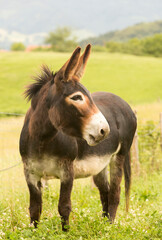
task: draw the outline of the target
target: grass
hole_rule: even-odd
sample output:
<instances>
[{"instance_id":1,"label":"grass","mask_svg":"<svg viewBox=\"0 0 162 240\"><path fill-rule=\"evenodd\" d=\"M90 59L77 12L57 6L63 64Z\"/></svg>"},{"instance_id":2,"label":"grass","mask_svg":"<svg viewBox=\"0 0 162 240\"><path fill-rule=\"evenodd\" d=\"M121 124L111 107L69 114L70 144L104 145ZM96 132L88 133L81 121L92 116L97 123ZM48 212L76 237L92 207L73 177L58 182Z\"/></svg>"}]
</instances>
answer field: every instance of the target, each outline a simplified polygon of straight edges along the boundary
<instances>
[{"instance_id":1,"label":"grass","mask_svg":"<svg viewBox=\"0 0 162 240\"><path fill-rule=\"evenodd\" d=\"M72 202L73 210L70 216L70 231L65 234L61 230L60 218L57 209L59 194L59 180L54 180L49 182L49 189L44 189L43 198L43 211L38 229L36 230L29 226L29 217L28 208L29 196L27 186L24 178L23 169L18 149L19 137L23 122L23 117L20 118L0 118L0 239L9 239L16 240L31 239L35 240L42 239L56 239L60 240L69 239L91 239L95 240L102 239L122 239L126 240L135 239L146 239L150 240L154 239L158 240L162 239L161 218L162 210L161 206L162 198L161 192L162 184L160 171L150 171L149 174L145 171L145 165L141 162L142 174L138 177L134 175L133 177L130 201L130 210L127 217L125 213L124 186L122 181L121 199L115 223L111 226L107 221L101 217L102 213L98 190L92 186L90 178L75 181L72 196ZM109 91L117 94L127 100L137 112L139 126L148 120L159 121L159 114L162 110L162 83L161 79L162 73L162 59L139 57L118 54L96 53L92 53L85 76L82 82L91 92L100 90ZM35 74L42 63L46 63L54 70L58 70L69 56L69 54L59 53L0 53L0 89L1 95L0 108L0 112L12 112L25 113L29 105L23 98L22 93L25 85L30 82L30 75ZM1 170L12 166L18 163L20 164L15 167L2 172Z\"/></svg>"},{"instance_id":2,"label":"grass","mask_svg":"<svg viewBox=\"0 0 162 240\"><path fill-rule=\"evenodd\" d=\"M139 239L161 239L161 224L160 220L161 214L159 210L159 207L161 203L160 190L161 181L159 175L153 174L152 177L142 177L134 179L132 186L130 206L130 210L127 216L126 216L124 208L124 193L122 189L121 200L117 215L117 217L114 225L110 225L106 220L101 217L101 206L97 189L91 187L90 179L76 181L73 188L72 199L73 210L70 217L70 231L64 234L61 230L60 219L57 210L59 186L55 179L49 186L49 189L44 189L43 200L44 200L42 217L38 229L34 229L29 226L28 203L28 194L26 188L14 192L14 195L10 195L1 202L0 215L0 235L1 239Z\"/></svg>"},{"instance_id":3,"label":"grass","mask_svg":"<svg viewBox=\"0 0 162 240\"><path fill-rule=\"evenodd\" d=\"M161 191L162 185L160 172L153 172L149 175L146 171L141 171L142 173L139 177L133 176L130 200L130 211L126 217L125 208L124 185L122 181L121 200L116 219L115 224L111 225L102 217L101 205L98 190L92 186L90 178L78 180L75 181L72 194L72 212L70 216L70 231L65 234L61 230L60 218L57 209L59 194L59 180L53 180L49 181L49 188L43 190L43 211L38 229L35 229L29 225L29 215L28 211L29 199L28 191L23 172L23 167L21 162L20 165L6 171L0 172L0 239L10 239L15 240L20 239L31 239L35 240L42 239L56 239L60 240L67 239L104 239L102 240L111 239L139 239L161 239L161 215L162 211L161 206L162 198ZM23 118L7 118L0 120L0 170L19 163L20 159L18 148L18 143L20 131L23 123Z\"/></svg>"},{"instance_id":4,"label":"grass","mask_svg":"<svg viewBox=\"0 0 162 240\"><path fill-rule=\"evenodd\" d=\"M150 57L139 57L119 54L97 53L92 52L85 75L82 82L91 92L98 91L110 91L122 97L132 105L147 103L157 102L157 100L162 99L162 83L161 79L162 73L162 59ZM31 76L38 72L41 64L48 64L55 72L59 69L69 57L69 53L54 53L50 52L46 53L42 52L24 53L9 52L9 53L0 53L0 90L1 94L0 109L1 112L14 112L25 113L28 107L28 105L24 99L22 94L24 90L24 86L31 82Z\"/></svg>"}]
</instances>

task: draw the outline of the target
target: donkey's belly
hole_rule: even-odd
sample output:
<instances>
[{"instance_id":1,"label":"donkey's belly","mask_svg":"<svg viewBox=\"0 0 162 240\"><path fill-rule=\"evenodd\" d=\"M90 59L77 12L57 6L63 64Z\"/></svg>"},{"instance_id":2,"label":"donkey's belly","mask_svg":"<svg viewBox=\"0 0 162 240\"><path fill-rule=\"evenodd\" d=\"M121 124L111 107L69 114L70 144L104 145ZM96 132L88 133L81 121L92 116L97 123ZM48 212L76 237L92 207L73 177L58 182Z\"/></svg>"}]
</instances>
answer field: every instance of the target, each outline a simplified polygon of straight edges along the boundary
<instances>
[{"instance_id":1,"label":"donkey's belly","mask_svg":"<svg viewBox=\"0 0 162 240\"><path fill-rule=\"evenodd\" d=\"M32 175L40 179L42 178L46 179L57 178L62 178L63 176L63 169L62 165L59 160L58 158L54 157L45 156L40 160L39 161L36 159L30 159L27 166L29 173L32 177Z\"/></svg>"},{"instance_id":2,"label":"donkey's belly","mask_svg":"<svg viewBox=\"0 0 162 240\"><path fill-rule=\"evenodd\" d=\"M65 175L64 165L60 160L60 159L53 157L47 157L47 156L42 159L41 160L40 162L34 159L30 159L29 163L28 164L28 168L30 175L31 178L36 177L36 179L39 178L49 179L54 178L58 178L63 180ZM82 178L97 174L103 170L108 164L111 158L111 155L99 156L92 155L82 159L78 159L76 158L73 163L74 173L74 178Z\"/></svg>"},{"instance_id":3,"label":"donkey's belly","mask_svg":"<svg viewBox=\"0 0 162 240\"><path fill-rule=\"evenodd\" d=\"M110 161L111 157L111 155L99 156L91 155L93 156L89 156L84 159L75 159L73 164L74 168L74 177L77 178L82 178L87 177L92 175L96 175L100 172L107 166Z\"/></svg>"}]
</instances>

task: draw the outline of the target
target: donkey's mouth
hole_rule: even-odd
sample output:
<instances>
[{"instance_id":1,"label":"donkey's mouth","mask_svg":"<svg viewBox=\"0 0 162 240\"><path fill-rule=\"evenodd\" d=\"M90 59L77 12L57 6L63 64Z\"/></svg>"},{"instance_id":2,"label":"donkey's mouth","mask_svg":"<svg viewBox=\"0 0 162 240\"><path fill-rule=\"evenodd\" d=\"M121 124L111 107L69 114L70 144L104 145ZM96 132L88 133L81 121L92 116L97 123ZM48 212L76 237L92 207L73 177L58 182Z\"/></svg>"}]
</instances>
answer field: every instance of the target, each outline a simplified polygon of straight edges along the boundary
<instances>
[{"instance_id":1,"label":"donkey's mouth","mask_svg":"<svg viewBox=\"0 0 162 240\"><path fill-rule=\"evenodd\" d=\"M108 134L104 136L100 136L95 138L92 134L89 134L88 139L86 139L86 140L88 144L88 145L93 146L94 146L101 142L106 138Z\"/></svg>"},{"instance_id":2,"label":"donkey's mouth","mask_svg":"<svg viewBox=\"0 0 162 240\"><path fill-rule=\"evenodd\" d=\"M105 139L108 135L110 131L110 128L108 122L104 116L101 112L96 112L98 113L94 114L90 117L88 122L85 123L88 123L84 126L83 133L83 138L87 141L88 145L93 146L97 145L99 143Z\"/></svg>"},{"instance_id":3,"label":"donkey's mouth","mask_svg":"<svg viewBox=\"0 0 162 240\"><path fill-rule=\"evenodd\" d=\"M89 140L91 140L87 143L91 146L94 146L98 144L99 142L100 141L96 141L94 136L90 134L89 135Z\"/></svg>"}]
</instances>

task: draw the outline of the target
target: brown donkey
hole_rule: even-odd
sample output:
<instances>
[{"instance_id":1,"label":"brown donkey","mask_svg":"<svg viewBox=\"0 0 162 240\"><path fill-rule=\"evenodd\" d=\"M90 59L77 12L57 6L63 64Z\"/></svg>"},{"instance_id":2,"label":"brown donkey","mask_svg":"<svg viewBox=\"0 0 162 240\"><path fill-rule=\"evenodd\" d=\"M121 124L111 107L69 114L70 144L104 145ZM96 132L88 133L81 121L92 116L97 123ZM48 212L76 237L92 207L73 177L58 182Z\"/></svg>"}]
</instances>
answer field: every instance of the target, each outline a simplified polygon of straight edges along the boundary
<instances>
[{"instance_id":1,"label":"brown donkey","mask_svg":"<svg viewBox=\"0 0 162 240\"><path fill-rule=\"evenodd\" d=\"M48 68L44 66L41 75L35 78L35 82L28 87L25 93L28 100L31 100L31 106L26 115L20 139L20 151L24 165L24 170L26 179L30 194L30 207L29 207L31 222L36 227L41 215L42 207L41 178L59 178L61 182L58 210L61 217L62 228L65 232L69 223L69 215L71 211L71 202L70 198L74 179L93 176L94 181L99 190L103 209L103 216L107 216L112 223L115 217L120 197L120 185L122 177L122 172L124 168L126 196L126 205L128 210L130 183L130 178L131 172L129 154L130 149L136 128L136 117L128 104L119 97L111 93L103 92L97 92L91 95L85 87L81 85L80 80L83 75L90 53L91 46L88 44L83 54L80 58L81 47L76 48L71 57L58 72L54 74ZM107 167L110 163L110 183L109 185L107 174Z\"/></svg>"}]
</instances>

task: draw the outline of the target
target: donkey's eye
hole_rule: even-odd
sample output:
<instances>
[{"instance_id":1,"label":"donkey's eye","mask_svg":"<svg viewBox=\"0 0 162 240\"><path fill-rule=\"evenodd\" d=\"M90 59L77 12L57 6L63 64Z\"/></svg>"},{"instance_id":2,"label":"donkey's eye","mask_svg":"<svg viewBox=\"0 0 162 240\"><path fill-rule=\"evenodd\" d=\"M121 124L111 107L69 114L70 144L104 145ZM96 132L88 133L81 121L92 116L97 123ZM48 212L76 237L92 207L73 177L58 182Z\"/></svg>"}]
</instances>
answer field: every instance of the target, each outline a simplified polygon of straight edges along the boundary
<instances>
[{"instance_id":1,"label":"donkey's eye","mask_svg":"<svg viewBox=\"0 0 162 240\"><path fill-rule=\"evenodd\" d=\"M83 99L81 95L73 95L75 96L71 97L72 100L77 101L82 101Z\"/></svg>"}]
</instances>

